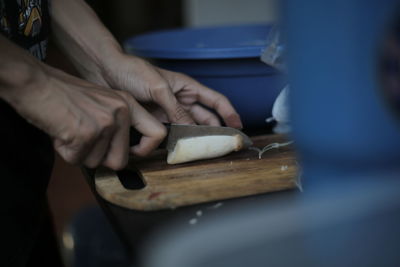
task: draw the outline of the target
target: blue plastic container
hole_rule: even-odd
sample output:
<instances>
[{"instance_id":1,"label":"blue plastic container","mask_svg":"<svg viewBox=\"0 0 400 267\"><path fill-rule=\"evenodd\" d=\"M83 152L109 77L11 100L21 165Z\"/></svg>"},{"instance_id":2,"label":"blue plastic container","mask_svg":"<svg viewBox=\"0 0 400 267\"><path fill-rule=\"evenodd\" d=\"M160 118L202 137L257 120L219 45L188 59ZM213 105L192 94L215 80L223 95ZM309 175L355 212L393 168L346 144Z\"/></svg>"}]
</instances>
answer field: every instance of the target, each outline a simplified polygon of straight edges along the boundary
<instances>
[{"instance_id":1,"label":"blue plastic container","mask_svg":"<svg viewBox=\"0 0 400 267\"><path fill-rule=\"evenodd\" d=\"M128 52L151 60L157 65L163 68L184 73L193 77L202 83L220 92L229 98L240 115L246 129L260 129L266 126L265 119L271 116L272 104L284 85L283 77L279 72L263 63L259 59L262 51L265 47L270 25L242 25L240 26L230 26L202 28L193 28L155 32L131 38L125 42L125 47Z\"/></svg>"}]
</instances>

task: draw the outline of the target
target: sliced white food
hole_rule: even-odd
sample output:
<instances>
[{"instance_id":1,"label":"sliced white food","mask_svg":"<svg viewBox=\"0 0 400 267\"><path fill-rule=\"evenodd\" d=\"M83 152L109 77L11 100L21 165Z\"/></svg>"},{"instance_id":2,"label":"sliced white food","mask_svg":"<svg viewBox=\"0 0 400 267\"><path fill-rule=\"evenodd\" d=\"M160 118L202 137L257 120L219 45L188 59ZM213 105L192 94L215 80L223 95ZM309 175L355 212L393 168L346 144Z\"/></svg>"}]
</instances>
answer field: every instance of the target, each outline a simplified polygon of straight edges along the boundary
<instances>
[{"instance_id":1,"label":"sliced white food","mask_svg":"<svg viewBox=\"0 0 400 267\"><path fill-rule=\"evenodd\" d=\"M197 160L214 158L218 157L223 156L234 151L238 151L243 148L243 138L239 135L230 136L222 135L217 135L213 136L206 136L186 138L178 140L176 144L174 149L168 153L167 162L169 164L175 164L193 161Z\"/></svg>"}]
</instances>

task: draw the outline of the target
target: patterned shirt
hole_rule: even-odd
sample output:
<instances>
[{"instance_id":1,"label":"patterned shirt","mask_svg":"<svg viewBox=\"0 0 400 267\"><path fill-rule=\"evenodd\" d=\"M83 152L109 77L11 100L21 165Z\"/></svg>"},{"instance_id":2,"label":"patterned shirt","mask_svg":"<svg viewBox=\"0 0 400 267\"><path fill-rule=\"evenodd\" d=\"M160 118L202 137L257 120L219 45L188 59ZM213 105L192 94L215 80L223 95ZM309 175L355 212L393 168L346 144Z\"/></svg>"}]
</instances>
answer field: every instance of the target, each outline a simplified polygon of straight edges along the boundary
<instances>
[{"instance_id":1,"label":"patterned shirt","mask_svg":"<svg viewBox=\"0 0 400 267\"><path fill-rule=\"evenodd\" d=\"M50 28L49 24L50 20L48 5L48 0L0 0L0 33L2 34L21 47L29 51L29 52L40 60L44 60L46 57L46 52Z\"/></svg>"}]
</instances>

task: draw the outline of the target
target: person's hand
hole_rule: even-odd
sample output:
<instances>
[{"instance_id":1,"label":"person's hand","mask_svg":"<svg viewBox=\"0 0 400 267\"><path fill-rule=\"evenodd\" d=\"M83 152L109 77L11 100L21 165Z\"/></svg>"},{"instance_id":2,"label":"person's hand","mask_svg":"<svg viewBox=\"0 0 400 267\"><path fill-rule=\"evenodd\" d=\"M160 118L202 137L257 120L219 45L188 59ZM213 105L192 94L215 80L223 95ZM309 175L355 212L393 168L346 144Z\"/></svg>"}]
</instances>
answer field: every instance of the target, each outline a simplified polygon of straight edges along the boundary
<instances>
[{"instance_id":1,"label":"person's hand","mask_svg":"<svg viewBox=\"0 0 400 267\"><path fill-rule=\"evenodd\" d=\"M144 135L139 144L130 149L133 153L142 156L147 154L157 147L166 135L166 128L135 101L133 97L127 92L112 90L99 86L69 75L56 69L45 66L41 84L33 83L30 87L16 93L15 107L20 114L33 124L47 133L53 138L55 150L69 163L81 163L92 168L101 164L114 169L122 169L128 161L129 147L129 127L133 126Z\"/></svg>"},{"instance_id":2,"label":"person's hand","mask_svg":"<svg viewBox=\"0 0 400 267\"><path fill-rule=\"evenodd\" d=\"M87 80L112 89L118 89L130 92L137 100L143 103L155 103L166 113L169 122L187 124L197 123L204 124L219 125L219 121L216 115L205 109L202 105L215 110L222 118L229 127L242 128L241 119L226 97L200 84L187 76L162 70L137 57L124 54L122 48L111 34L101 23L87 4L83 0L73 1L54 0L51 10L55 39L81 75Z\"/></svg>"},{"instance_id":3,"label":"person's hand","mask_svg":"<svg viewBox=\"0 0 400 267\"><path fill-rule=\"evenodd\" d=\"M155 67L146 61L136 57L127 55L126 54L109 61L102 74L89 77L92 81L111 88L124 90L129 92L139 101L145 103L156 103L162 110L158 109L154 112L159 115L165 113L168 121L173 123L190 124L196 123L210 125L220 125L220 121L216 115L205 108L202 105L214 110L221 116L227 126L238 128L242 128L242 124L239 116L227 98L221 94L199 83L193 79L183 74L169 71Z\"/></svg>"}]
</instances>

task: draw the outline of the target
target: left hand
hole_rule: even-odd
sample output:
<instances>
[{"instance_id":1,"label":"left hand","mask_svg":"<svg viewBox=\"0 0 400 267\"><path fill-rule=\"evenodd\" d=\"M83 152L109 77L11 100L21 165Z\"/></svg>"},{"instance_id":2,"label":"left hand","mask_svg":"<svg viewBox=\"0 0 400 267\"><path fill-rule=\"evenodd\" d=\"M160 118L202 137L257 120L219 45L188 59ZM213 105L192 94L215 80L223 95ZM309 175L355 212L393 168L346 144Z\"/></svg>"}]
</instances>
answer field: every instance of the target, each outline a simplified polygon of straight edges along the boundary
<instances>
[{"instance_id":1,"label":"left hand","mask_svg":"<svg viewBox=\"0 0 400 267\"><path fill-rule=\"evenodd\" d=\"M216 111L224 121L227 126L237 128L242 128L240 117L233 107L228 99L223 95L201 84L189 77L183 74L170 71L155 67L146 61L137 57L126 55L122 55L105 66L102 75L94 75L88 79L114 89L126 90L132 94L138 101L149 104L153 103L157 104L158 108L154 110L154 114L157 114L159 119L167 118L170 123L189 124L202 124L219 126L220 122L217 116L202 106L203 105Z\"/></svg>"}]
</instances>

